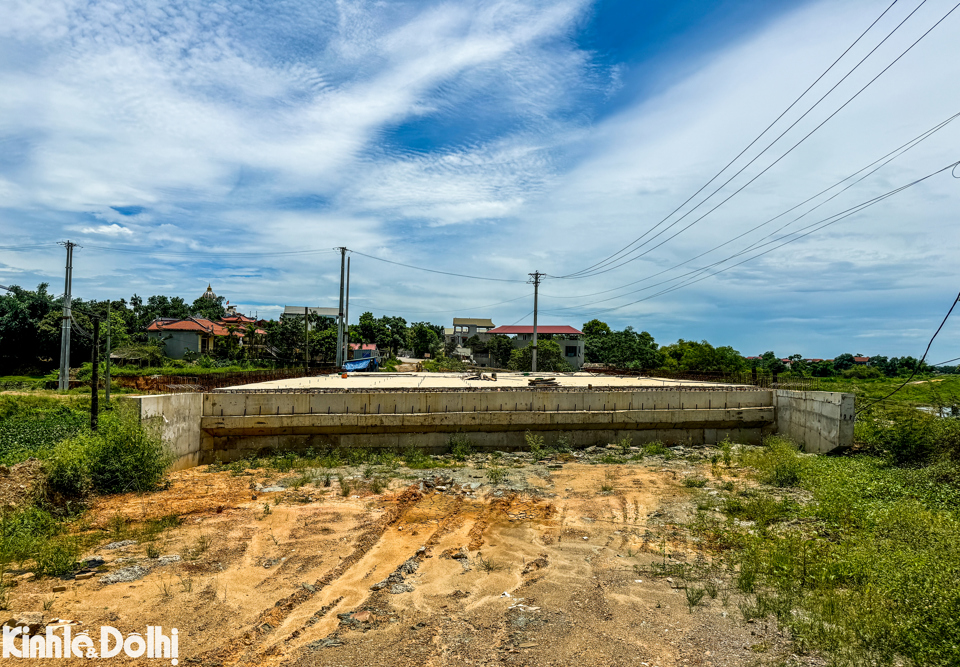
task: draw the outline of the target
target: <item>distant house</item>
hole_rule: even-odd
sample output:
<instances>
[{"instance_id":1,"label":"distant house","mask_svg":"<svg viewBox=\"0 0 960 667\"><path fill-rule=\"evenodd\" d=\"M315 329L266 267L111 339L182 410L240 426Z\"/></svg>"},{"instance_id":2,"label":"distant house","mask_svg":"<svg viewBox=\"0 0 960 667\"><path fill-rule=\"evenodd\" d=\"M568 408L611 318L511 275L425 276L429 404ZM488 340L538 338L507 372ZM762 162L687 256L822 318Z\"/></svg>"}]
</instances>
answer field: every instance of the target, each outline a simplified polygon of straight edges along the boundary
<instances>
[{"instance_id":1,"label":"distant house","mask_svg":"<svg viewBox=\"0 0 960 667\"><path fill-rule=\"evenodd\" d=\"M453 318L453 327L444 329L445 344L454 341L458 347L463 346L469 338L475 335L481 335L481 340L485 338L484 334L488 334L494 328L494 324L492 320L487 318Z\"/></svg>"},{"instance_id":2,"label":"distant house","mask_svg":"<svg viewBox=\"0 0 960 667\"><path fill-rule=\"evenodd\" d=\"M306 310L313 316L318 316L335 322L339 315L339 308L304 307L302 306L285 306L281 318L298 317L302 318ZM312 330L314 325L308 322L308 330Z\"/></svg>"},{"instance_id":3,"label":"distant house","mask_svg":"<svg viewBox=\"0 0 960 667\"><path fill-rule=\"evenodd\" d=\"M565 359L573 368L579 370L584 365L584 345L583 332L570 326L563 325L559 326L546 325L537 327L538 339L542 336L548 337L558 344ZM531 343L533 339L533 325L513 325L496 327L486 332L491 335L502 335L513 336L512 342L515 348L521 348Z\"/></svg>"},{"instance_id":4,"label":"distant house","mask_svg":"<svg viewBox=\"0 0 960 667\"><path fill-rule=\"evenodd\" d=\"M853 359L853 363L859 365L865 365L869 363L871 357L855 356Z\"/></svg>"},{"instance_id":5,"label":"distant house","mask_svg":"<svg viewBox=\"0 0 960 667\"><path fill-rule=\"evenodd\" d=\"M223 325L204 318L196 317L189 317L185 319L163 318L156 319L146 327L147 338L164 341L165 354L169 357L175 359L182 359L189 351L200 355L213 353L216 338L230 335L230 331ZM240 331L234 333L242 338Z\"/></svg>"},{"instance_id":6,"label":"distant house","mask_svg":"<svg viewBox=\"0 0 960 667\"><path fill-rule=\"evenodd\" d=\"M350 343L349 346L352 354L351 359L362 359L378 357L379 355L379 351L376 344L370 343Z\"/></svg>"}]
</instances>

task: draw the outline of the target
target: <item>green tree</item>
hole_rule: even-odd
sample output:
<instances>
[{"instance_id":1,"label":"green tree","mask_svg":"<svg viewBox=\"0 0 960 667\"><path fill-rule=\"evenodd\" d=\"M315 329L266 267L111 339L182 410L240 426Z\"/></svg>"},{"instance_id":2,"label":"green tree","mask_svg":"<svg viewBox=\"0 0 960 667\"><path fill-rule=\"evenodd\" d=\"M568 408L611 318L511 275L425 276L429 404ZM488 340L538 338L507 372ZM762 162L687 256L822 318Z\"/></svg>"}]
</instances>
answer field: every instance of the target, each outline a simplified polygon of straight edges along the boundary
<instances>
[{"instance_id":1,"label":"green tree","mask_svg":"<svg viewBox=\"0 0 960 667\"><path fill-rule=\"evenodd\" d=\"M538 340L537 372L568 372L574 370L566 361L558 343L552 340ZM529 371L532 367L532 342L526 346L512 350L508 366L509 370L520 371Z\"/></svg>"},{"instance_id":2,"label":"green tree","mask_svg":"<svg viewBox=\"0 0 960 667\"><path fill-rule=\"evenodd\" d=\"M599 336L603 336L611 333L611 328L605 323L597 319L593 319L583 325L582 330L583 334L588 337Z\"/></svg>"},{"instance_id":3,"label":"green tree","mask_svg":"<svg viewBox=\"0 0 960 667\"><path fill-rule=\"evenodd\" d=\"M849 353L845 353L837 356L833 361L834 368L838 371L846 370L854 366L854 355Z\"/></svg>"},{"instance_id":4,"label":"green tree","mask_svg":"<svg viewBox=\"0 0 960 667\"><path fill-rule=\"evenodd\" d=\"M315 329L310 332L310 344L311 356L325 362L335 361L336 357L337 337L336 326L326 328L321 330Z\"/></svg>"},{"instance_id":5,"label":"green tree","mask_svg":"<svg viewBox=\"0 0 960 667\"><path fill-rule=\"evenodd\" d=\"M218 320L222 318L225 312L224 305L224 296L219 296L214 299L203 297L198 297L190 307L190 314L211 320Z\"/></svg>"},{"instance_id":6,"label":"green tree","mask_svg":"<svg viewBox=\"0 0 960 667\"><path fill-rule=\"evenodd\" d=\"M375 344L380 348L387 347L388 337L388 328L383 318L376 319L371 312L365 312L360 316L357 328L361 342Z\"/></svg>"},{"instance_id":7,"label":"green tree","mask_svg":"<svg viewBox=\"0 0 960 667\"><path fill-rule=\"evenodd\" d=\"M500 368L508 368L514 348L511 340L508 336L501 334L495 334L486 343L486 351L490 355L493 366Z\"/></svg>"},{"instance_id":8,"label":"green tree","mask_svg":"<svg viewBox=\"0 0 960 667\"><path fill-rule=\"evenodd\" d=\"M659 348L663 359L663 369L685 372L704 372L735 373L746 369L746 362L738 351L729 346L714 347L708 341L687 341L681 338L677 343Z\"/></svg>"},{"instance_id":9,"label":"green tree","mask_svg":"<svg viewBox=\"0 0 960 667\"><path fill-rule=\"evenodd\" d=\"M437 332L435 326L425 322L418 322L412 324L409 330L408 337L408 346L413 350L415 357L422 357L429 353L432 357L436 357L441 347L441 337Z\"/></svg>"},{"instance_id":10,"label":"green tree","mask_svg":"<svg viewBox=\"0 0 960 667\"><path fill-rule=\"evenodd\" d=\"M772 351L766 351L761 357L762 368L772 374L778 374L782 373L786 370L786 366L780 358Z\"/></svg>"},{"instance_id":11,"label":"green tree","mask_svg":"<svg viewBox=\"0 0 960 667\"><path fill-rule=\"evenodd\" d=\"M62 304L47 291L48 283L41 283L34 292L12 285L9 292L0 291L0 368L7 373L15 371L34 372L56 367L59 362L60 338L60 315Z\"/></svg>"}]
</instances>

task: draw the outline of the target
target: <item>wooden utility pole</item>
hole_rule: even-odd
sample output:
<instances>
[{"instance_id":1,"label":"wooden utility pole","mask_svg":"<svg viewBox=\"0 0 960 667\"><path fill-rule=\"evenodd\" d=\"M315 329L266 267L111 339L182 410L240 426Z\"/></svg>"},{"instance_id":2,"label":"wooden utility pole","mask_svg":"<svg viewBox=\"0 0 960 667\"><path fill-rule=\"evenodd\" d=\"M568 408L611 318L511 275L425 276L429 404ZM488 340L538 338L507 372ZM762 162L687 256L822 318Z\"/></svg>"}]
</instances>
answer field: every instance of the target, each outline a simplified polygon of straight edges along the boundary
<instances>
[{"instance_id":1,"label":"wooden utility pole","mask_svg":"<svg viewBox=\"0 0 960 667\"><path fill-rule=\"evenodd\" d=\"M535 291L534 292L533 328L532 359L532 366L531 371L535 373L537 370L537 327L538 305L538 287L543 274L536 270L534 273L528 274L532 277Z\"/></svg>"}]
</instances>

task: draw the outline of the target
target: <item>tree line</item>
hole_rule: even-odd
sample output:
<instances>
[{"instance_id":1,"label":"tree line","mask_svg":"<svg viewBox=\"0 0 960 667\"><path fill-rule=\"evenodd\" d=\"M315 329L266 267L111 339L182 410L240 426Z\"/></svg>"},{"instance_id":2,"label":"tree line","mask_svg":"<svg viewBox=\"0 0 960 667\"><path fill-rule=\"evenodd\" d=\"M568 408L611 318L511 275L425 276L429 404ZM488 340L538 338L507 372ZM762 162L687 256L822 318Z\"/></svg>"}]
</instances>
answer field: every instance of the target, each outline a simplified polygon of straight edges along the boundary
<instances>
[{"instance_id":1,"label":"tree line","mask_svg":"<svg viewBox=\"0 0 960 667\"><path fill-rule=\"evenodd\" d=\"M800 354L789 355L789 366L771 350L757 358L747 359L733 347L681 339L669 345L659 345L650 333L628 326L618 331L596 318L583 325L585 361L630 370L733 374L753 371L802 377L894 377L933 369L913 357L872 356L867 364L857 364L853 358L865 355L844 353L829 361L806 362ZM225 315L224 297L200 297L189 303L182 298L159 295L143 298L135 294L128 300L73 300L74 332L70 346L77 365L90 358L94 317L105 320L109 304L113 350L130 352L152 366L164 365L163 341L148 338L144 329L157 318L183 319L192 316L218 321ZM48 284L42 283L33 291L14 286L6 293L0 293L0 374L47 372L59 364L62 308L62 298L50 293ZM212 361L301 364L308 346L312 361L331 362L336 356L336 321L311 313L309 333L305 335L303 316L282 317L247 326L227 325L229 335L217 339ZM375 343L382 354L393 356L406 349L418 357L452 355L456 345L444 342L444 327L424 321L408 323L403 317L377 316L365 311L347 331L349 343ZM522 371L530 368L532 345L516 348L508 336L471 336L464 344L476 354L490 354L492 366ZM572 370L552 335L541 335L538 342L538 371L553 372ZM101 325L101 347L107 328Z\"/></svg>"}]
</instances>

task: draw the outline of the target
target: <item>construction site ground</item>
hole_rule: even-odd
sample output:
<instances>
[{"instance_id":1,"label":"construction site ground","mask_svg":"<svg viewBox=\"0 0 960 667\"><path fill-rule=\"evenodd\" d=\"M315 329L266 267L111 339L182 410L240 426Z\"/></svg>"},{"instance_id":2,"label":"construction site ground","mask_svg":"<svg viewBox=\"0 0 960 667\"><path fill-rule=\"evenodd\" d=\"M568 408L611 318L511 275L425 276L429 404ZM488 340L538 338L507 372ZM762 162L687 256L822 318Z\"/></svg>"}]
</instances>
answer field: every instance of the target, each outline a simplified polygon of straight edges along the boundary
<instances>
[{"instance_id":1,"label":"construction site ground","mask_svg":"<svg viewBox=\"0 0 960 667\"><path fill-rule=\"evenodd\" d=\"M727 494L711 474L710 449L674 448L670 456L629 457L630 452L596 447L537 461L528 453L470 455L462 462L443 459L444 467L428 469L350 467L309 470L207 466L173 473L167 489L149 493L98 498L75 530L101 537L85 556L95 575L89 578L22 580L9 594L10 615L29 611L76 622L97 638L103 624L129 634L151 625L179 629L179 665L460 666L464 665L705 666L820 664L815 657L793 657L789 640L772 622L744 622L733 587L718 579L719 593L691 607L683 586L655 566L712 559L685 529L695 516L698 496ZM150 521L170 524L144 541L141 529ZM686 488L684 478L707 479L704 488ZM117 656L108 664L154 664ZM390 478L385 489L371 481ZM736 486L752 483L740 475Z\"/></svg>"}]
</instances>

